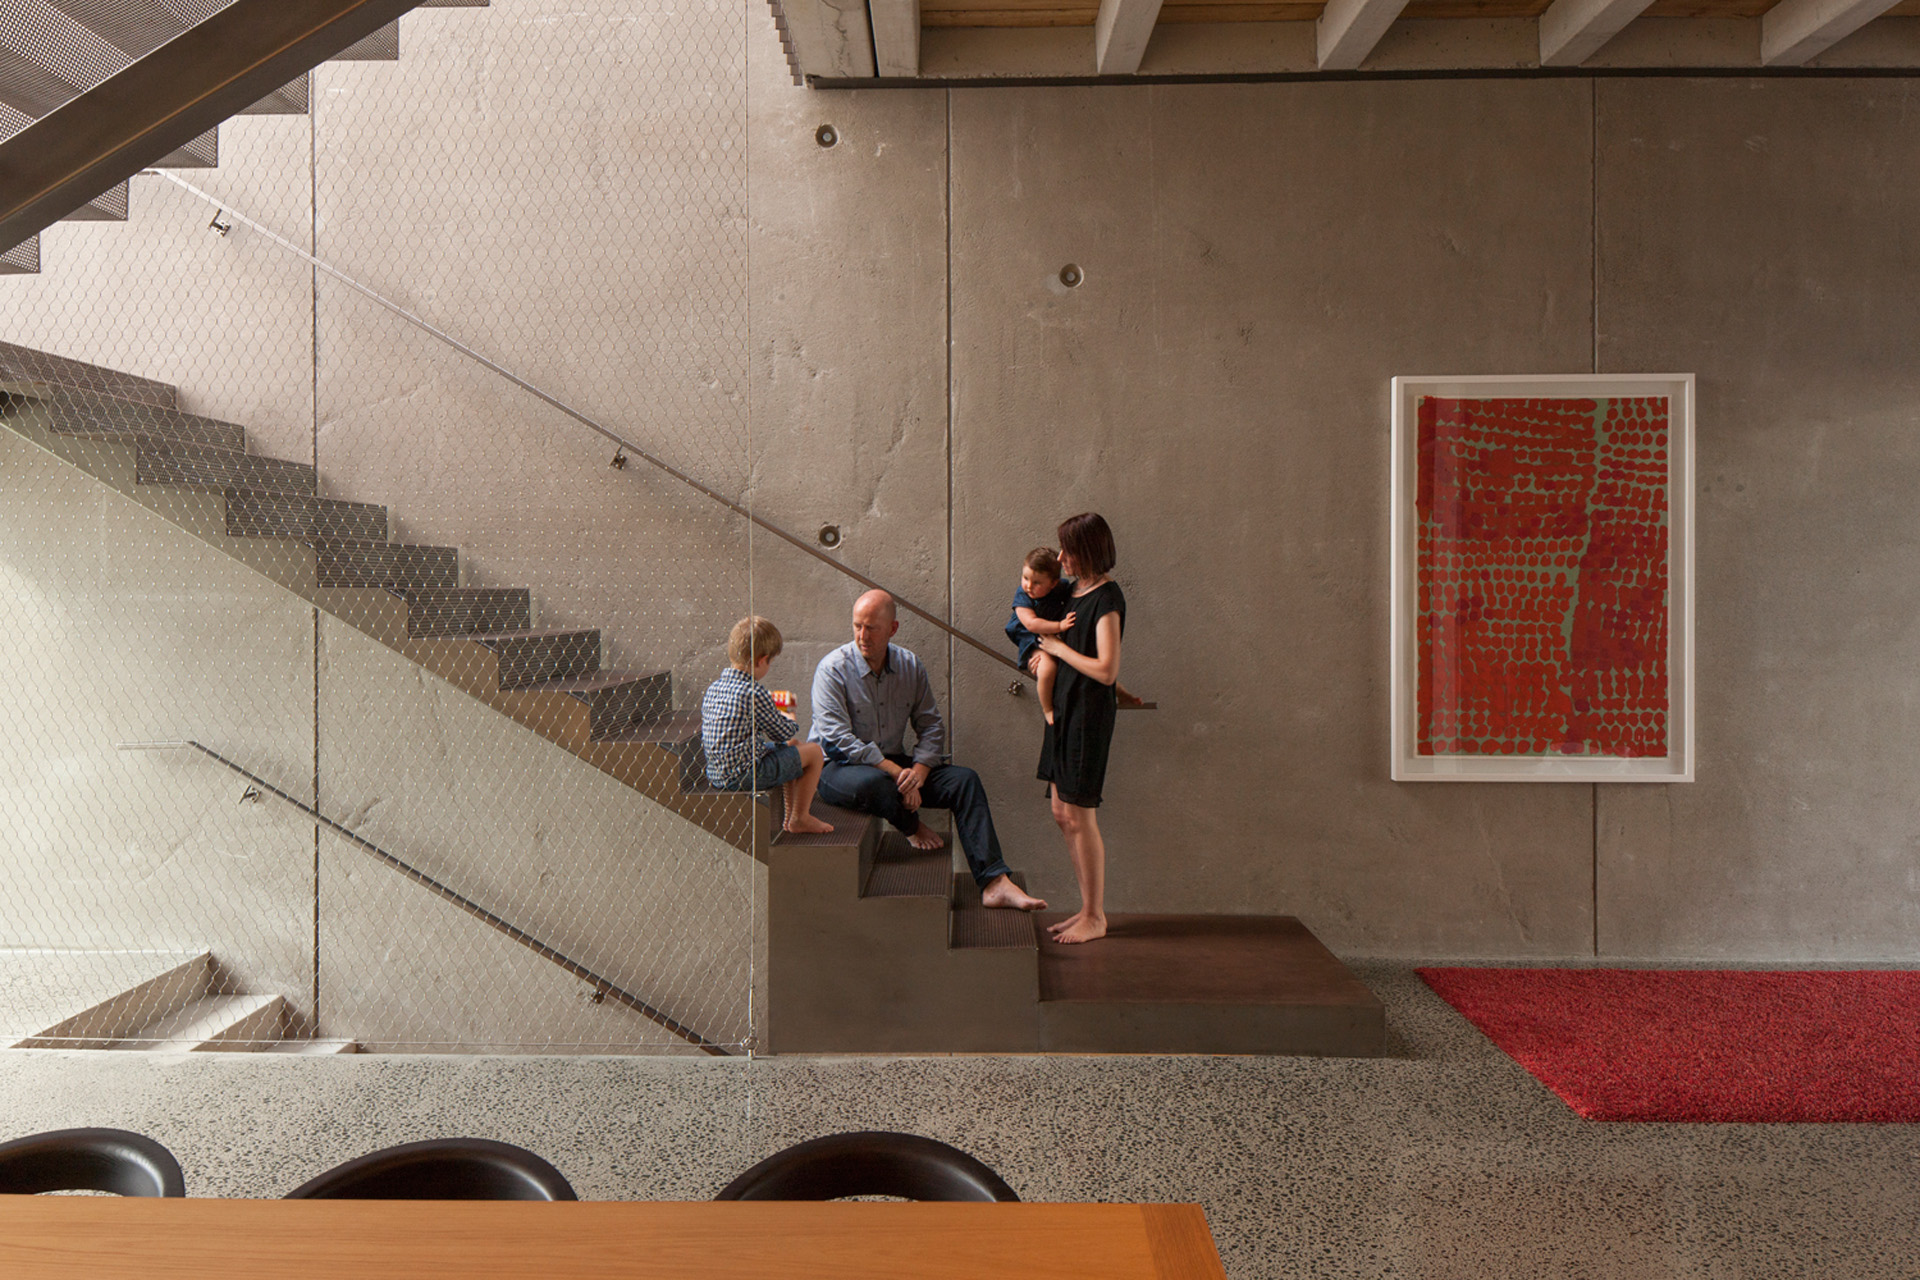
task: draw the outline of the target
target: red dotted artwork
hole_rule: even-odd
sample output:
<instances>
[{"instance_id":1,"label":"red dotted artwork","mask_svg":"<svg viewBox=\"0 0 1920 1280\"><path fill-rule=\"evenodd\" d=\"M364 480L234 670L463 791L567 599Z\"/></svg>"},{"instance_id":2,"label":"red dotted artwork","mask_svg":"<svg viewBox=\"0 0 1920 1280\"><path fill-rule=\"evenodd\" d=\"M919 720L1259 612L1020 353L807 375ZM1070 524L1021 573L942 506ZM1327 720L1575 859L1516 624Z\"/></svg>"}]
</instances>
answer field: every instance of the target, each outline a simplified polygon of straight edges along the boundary
<instances>
[{"instance_id":1,"label":"red dotted artwork","mask_svg":"<svg viewBox=\"0 0 1920 1280\"><path fill-rule=\"evenodd\" d=\"M1415 753L1426 756L1659 757L1668 755L1669 401L1663 396L1602 398L1455 398L1423 396L1418 399Z\"/></svg>"}]
</instances>

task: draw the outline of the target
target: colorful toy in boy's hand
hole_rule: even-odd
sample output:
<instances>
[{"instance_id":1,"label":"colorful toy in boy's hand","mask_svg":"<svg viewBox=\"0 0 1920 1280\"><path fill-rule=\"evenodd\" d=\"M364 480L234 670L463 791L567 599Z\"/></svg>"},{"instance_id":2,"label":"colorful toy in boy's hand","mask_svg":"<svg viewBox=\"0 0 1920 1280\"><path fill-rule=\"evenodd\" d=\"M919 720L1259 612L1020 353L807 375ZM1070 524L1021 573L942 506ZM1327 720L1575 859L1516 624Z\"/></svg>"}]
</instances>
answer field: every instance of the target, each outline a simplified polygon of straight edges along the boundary
<instances>
[{"instance_id":1,"label":"colorful toy in boy's hand","mask_svg":"<svg viewBox=\"0 0 1920 1280\"><path fill-rule=\"evenodd\" d=\"M785 830L792 833L831 833L832 825L812 816L810 810L825 760L820 744L799 741L795 719L785 712L794 703L790 691L771 694L761 683L772 660L780 653L784 643L776 626L764 618L749 615L734 626L728 640L729 667L708 688L702 700L702 737L708 780L718 789L732 791L782 790L785 798Z\"/></svg>"},{"instance_id":2,"label":"colorful toy in boy's hand","mask_svg":"<svg viewBox=\"0 0 1920 1280\"><path fill-rule=\"evenodd\" d=\"M774 705L785 715L792 716L795 706L795 698L793 692L786 690L772 690L771 695Z\"/></svg>"}]
</instances>

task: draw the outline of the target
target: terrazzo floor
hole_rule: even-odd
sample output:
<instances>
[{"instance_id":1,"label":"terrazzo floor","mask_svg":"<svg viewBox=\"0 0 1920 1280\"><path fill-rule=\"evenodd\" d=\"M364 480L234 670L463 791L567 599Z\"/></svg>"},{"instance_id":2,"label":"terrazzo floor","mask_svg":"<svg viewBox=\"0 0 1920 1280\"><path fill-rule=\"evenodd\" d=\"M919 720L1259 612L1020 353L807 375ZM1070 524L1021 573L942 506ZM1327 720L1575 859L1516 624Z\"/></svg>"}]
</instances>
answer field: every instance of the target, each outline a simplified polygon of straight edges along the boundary
<instances>
[{"instance_id":1,"label":"terrazzo floor","mask_svg":"<svg viewBox=\"0 0 1920 1280\"><path fill-rule=\"evenodd\" d=\"M1616 1278L1806 1277L1905 1280L1920 1276L1920 1126L1609 1125L1581 1121L1426 989L1407 965L1354 966L1388 1006L1391 1056L1374 1060L1074 1057L729 1060L670 1058L405 1057L313 1058L46 1051L0 1052L0 1139L68 1125L113 1125L150 1133L180 1156L192 1196L278 1196L320 1170L381 1145L439 1135L484 1135L527 1146L555 1162L584 1198L705 1199L741 1169L780 1146L825 1132L872 1127L921 1132L956 1144L994 1165L1026 1200L1196 1201L1205 1206L1230 1277Z\"/></svg>"}]
</instances>

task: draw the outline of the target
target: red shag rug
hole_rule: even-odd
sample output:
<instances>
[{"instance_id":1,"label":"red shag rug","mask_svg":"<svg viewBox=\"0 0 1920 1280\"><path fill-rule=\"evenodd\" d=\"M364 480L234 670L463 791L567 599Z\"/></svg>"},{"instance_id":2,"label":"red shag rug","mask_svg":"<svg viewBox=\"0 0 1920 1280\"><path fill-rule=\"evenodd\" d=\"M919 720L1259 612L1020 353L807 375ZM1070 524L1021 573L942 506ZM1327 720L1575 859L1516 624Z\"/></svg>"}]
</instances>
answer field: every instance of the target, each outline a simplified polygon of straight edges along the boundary
<instances>
[{"instance_id":1,"label":"red shag rug","mask_svg":"<svg viewBox=\"0 0 1920 1280\"><path fill-rule=\"evenodd\" d=\"M1920 972L1432 968L1417 971L1430 987L1583 1117L1593 1120L1707 1122L1920 1122Z\"/></svg>"}]
</instances>

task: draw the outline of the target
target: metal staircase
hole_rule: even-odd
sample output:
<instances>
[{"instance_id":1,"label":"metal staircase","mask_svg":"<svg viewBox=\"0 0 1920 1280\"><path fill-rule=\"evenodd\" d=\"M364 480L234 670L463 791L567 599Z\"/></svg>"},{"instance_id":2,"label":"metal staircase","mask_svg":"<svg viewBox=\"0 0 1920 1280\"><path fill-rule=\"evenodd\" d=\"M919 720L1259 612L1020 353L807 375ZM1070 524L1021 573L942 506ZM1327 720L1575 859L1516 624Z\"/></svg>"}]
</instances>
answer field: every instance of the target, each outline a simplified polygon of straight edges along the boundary
<instances>
[{"instance_id":1,"label":"metal staircase","mask_svg":"<svg viewBox=\"0 0 1920 1280\"><path fill-rule=\"evenodd\" d=\"M741 849L764 855L768 820L751 795L715 792L705 781L697 712L675 712L671 675L663 669L604 669L598 629L538 626L529 589L462 586L455 548L390 543L386 507L319 497L313 466L248 453L244 427L178 412L170 386L0 342L0 423L620 781Z\"/></svg>"},{"instance_id":2,"label":"metal staircase","mask_svg":"<svg viewBox=\"0 0 1920 1280\"><path fill-rule=\"evenodd\" d=\"M8 0L0 6L0 144L224 8L229 0ZM238 114L303 115L310 111L310 73L304 73L241 110ZM328 59L335 61L390 61L400 57L400 32L396 20ZM126 221L129 210L129 181L122 179L61 220L78 221ZM219 162L217 127L202 133L153 163L158 168L212 168ZM0 253L0 274L31 274L40 271L40 238L36 235ZM486 7L490 0L420 0L418 7Z\"/></svg>"}]
</instances>

